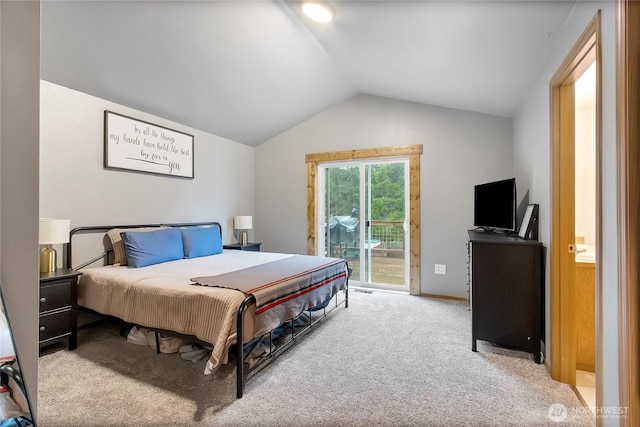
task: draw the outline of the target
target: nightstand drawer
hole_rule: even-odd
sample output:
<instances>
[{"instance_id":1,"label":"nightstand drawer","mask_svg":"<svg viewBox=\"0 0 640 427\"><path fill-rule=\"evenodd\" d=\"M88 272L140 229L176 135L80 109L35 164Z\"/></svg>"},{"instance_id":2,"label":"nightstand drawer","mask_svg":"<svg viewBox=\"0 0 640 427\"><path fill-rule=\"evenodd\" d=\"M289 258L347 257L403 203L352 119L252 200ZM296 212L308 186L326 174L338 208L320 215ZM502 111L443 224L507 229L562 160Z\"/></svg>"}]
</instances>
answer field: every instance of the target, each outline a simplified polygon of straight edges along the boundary
<instances>
[{"instance_id":1,"label":"nightstand drawer","mask_svg":"<svg viewBox=\"0 0 640 427\"><path fill-rule=\"evenodd\" d=\"M244 245L243 245L239 243L235 244L229 244L223 245L223 249L239 250L248 251L260 251L261 249L260 250L261 243L248 243Z\"/></svg>"},{"instance_id":2,"label":"nightstand drawer","mask_svg":"<svg viewBox=\"0 0 640 427\"><path fill-rule=\"evenodd\" d=\"M62 268L51 272L41 272L39 281L40 289L39 295L40 299L40 327L39 340L41 345L51 344L60 339L68 340L68 347L71 351L77 347L77 304L76 299L78 278L82 273L66 268Z\"/></svg>"},{"instance_id":3,"label":"nightstand drawer","mask_svg":"<svg viewBox=\"0 0 640 427\"><path fill-rule=\"evenodd\" d=\"M40 317L39 332L39 341L43 341L54 338L60 337L71 333L72 317L72 312L70 308L69 310L64 310L41 315Z\"/></svg>"},{"instance_id":4,"label":"nightstand drawer","mask_svg":"<svg viewBox=\"0 0 640 427\"><path fill-rule=\"evenodd\" d=\"M260 251L260 243L255 243L257 244L249 244L242 247L242 250L247 251Z\"/></svg>"},{"instance_id":5,"label":"nightstand drawer","mask_svg":"<svg viewBox=\"0 0 640 427\"><path fill-rule=\"evenodd\" d=\"M40 313L70 306L72 305L72 285L71 280L62 280L49 285L44 285L40 287Z\"/></svg>"}]
</instances>

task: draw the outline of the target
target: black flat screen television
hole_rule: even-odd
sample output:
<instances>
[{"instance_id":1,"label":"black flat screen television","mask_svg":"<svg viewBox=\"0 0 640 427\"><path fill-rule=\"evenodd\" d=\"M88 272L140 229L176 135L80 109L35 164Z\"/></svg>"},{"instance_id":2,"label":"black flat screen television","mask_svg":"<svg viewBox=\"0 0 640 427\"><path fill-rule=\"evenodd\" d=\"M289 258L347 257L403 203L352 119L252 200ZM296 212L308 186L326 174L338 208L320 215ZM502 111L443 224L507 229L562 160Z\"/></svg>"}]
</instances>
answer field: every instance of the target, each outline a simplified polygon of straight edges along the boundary
<instances>
[{"instance_id":1,"label":"black flat screen television","mask_svg":"<svg viewBox=\"0 0 640 427\"><path fill-rule=\"evenodd\" d=\"M515 178L511 178L503 180L476 185L474 192L474 226L492 230L516 231L516 185Z\"/></svg>"}]
</instances>

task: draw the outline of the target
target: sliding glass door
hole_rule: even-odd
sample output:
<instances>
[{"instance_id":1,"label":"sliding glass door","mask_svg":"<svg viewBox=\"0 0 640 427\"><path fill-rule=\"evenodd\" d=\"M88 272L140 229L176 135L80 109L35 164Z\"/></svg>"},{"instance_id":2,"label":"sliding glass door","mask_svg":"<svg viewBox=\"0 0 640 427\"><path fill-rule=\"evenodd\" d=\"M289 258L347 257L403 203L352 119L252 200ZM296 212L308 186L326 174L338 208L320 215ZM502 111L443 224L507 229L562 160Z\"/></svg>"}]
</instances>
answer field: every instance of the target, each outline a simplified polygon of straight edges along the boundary
<instances>
[{"instance_id":1,"label":"sliding glass door","mask_svg":"<svg viewBox=\"0 0 640 427\"><path fill-rule=\"evenodd\" d=\"M346 259L353 270L350 284L358 286L408 291L408 255L409 251L408 226L408 160L396 160L390 161L362 162L345 162L319 165L318 172L319 186L318 209L320 221L318 233L318 253Z\"/></svg>"}]
</instances>

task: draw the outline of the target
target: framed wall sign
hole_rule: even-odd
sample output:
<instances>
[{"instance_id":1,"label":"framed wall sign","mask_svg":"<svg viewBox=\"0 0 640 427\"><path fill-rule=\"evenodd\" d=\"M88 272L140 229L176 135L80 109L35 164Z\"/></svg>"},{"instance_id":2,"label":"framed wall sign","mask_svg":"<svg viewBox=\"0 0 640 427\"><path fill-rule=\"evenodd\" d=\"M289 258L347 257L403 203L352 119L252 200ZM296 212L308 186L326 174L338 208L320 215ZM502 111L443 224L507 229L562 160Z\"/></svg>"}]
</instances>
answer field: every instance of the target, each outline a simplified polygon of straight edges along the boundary
<instances>
[{"instance_id":1,"label":"framed wall sign","mask_svg":"<svg viewBox=\"0 0 640 427\"><path fill-rule=\"evenodd\" d=\"M538 204L531 204L527 206L520 229L518 234L520 238L537 240L538 236L537 222L538 218Z\"/></svg>"},{"instance_id":2,"label":"framed wall sign","mask_svg":"<svg viewBox=\"0 0 640 427\"><path fill-rule=\"evenodd\" d=\"M105 110L104 115L104 167L109 168L188 178L194 178L194 136L188 134Z\"/></svg>"}]
</instances>

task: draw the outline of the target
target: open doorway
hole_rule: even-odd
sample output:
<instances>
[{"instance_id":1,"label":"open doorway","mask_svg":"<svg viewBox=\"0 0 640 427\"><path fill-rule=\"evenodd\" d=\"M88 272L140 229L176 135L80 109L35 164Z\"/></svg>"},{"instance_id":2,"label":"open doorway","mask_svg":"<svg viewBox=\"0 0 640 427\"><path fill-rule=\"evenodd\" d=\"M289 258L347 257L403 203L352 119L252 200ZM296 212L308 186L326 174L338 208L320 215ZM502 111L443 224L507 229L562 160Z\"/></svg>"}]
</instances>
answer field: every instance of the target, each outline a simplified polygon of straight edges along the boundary
<instances>
[{"instance_id":1,"label":"open doorway","mask_svg":"<svg viewBox=\"0 0 640 427\"><path fill-rule=\"evenodd\" d=\"M600 317L599 306L601 287L599 262L601 241L600 140L600 76L599 13L588 26L551 81L552 111L551 118L552 140L552 215L550 271L551 279L550 372L554 379L576 386L576 390L593 412L598 406L602 379L598 376Z\"/></svg>"},{"instance_id":2,"label":"open doorway","mask_svg":"<svg viewBox=\"0 0 640 427\"><path fill-rule=\"evenodd\" d=\"M596 64L594 60L587 70L576 80L575 87L575 191L576 297L576 389L595 415L596 330L595 323L596 310L595 297L596 257L596 139Z\"/></svg>"}]
</instances>

